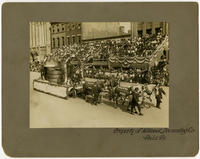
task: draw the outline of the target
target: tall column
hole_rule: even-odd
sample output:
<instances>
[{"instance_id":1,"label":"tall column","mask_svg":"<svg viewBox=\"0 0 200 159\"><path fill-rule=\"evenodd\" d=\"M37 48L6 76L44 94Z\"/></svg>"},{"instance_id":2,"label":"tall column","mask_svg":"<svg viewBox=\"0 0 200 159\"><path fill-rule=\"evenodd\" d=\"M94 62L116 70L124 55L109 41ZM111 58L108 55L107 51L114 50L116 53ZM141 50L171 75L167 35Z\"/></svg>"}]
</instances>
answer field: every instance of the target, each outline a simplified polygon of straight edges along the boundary
<instances>
[{"instance_id":1,"label":"tall column","mask_svg":"<svg viewBox=\"0 0 200 159\"><path fill-rule=\"evenodd\" d=\"M32 32L32 47L36 46L35 45L34 40L34 35L35 37L34 33L35 35L34 28L34 24L35 23L31 22L31 26L32 30L31 28Z\"/></svg>"},{"instance_id":2,"label":"tall column","mask_svg":"<svg viewBox=\"0 0 200 159\"><path fill-rule=\"evenodd\" d=\"M32 48L32 24L33 23L29 22L29 35L30 45L29 43L30 46L28 47Z\"/></svg>"},{"instance_id":3,"label":"tall column","mask_svg":"<svg viewBox=\"0 0 200 159\"><path fill-rule=\"evenodd\" d=\"M37 44L38 54L40 58L40 41L41 43L40 36L40 22L37 22Z\"/></svg>"},{"instance_id":4,"label":"tall column","mask_svg":"<svg viewBox=\"0 0 200 159\"><path fill-rule=\"evenodd\" d=\"M33 47L35 47L35 33L36 35L35 30L35 24L36 23L32 22L32 35Z\"/></svg>"},{"instance_id":5,"label":"tall column","mask_svg":"<svg viewBox=\"0 0 200 159\"><path fill-rule=\"evenodd\" d=\"M44 22L42 22L42 43L44 47L45 45L45 35L44 26Z\"/></svg>"},{"instance_id":6,"label":"tall column","mask_svg":"<svg viewBox=\"0 0 200 159\"><path fill-rule=\"evenodd\" d=\"M143 22L143 36L146 36L146 22Z\"/></svg>"},{"instance_id":7,"label":"tall column","mask_svg":"<svg viewBox=\"0 0 200 159\"><path fill-rule=\"evenodd\" d=\"M155 34L155 22L152 22L152 34Z\"/></svg>"},{"instance_id":8,"label":"tall column","mask_svg":"<svg viewBox=\"0 0 200 159\"><path fill-rule=\"evenodd\" d=\"M41 34L40 32L41 40L41 45L39 46L43 46L44 45L44 41L43 38L44 40L43 27L43 22L40 22L40 26Z\"/></svg>"},{"instance_id":9,"label":"tall column","mask_svg":"<svg viewBox=\"0 0 200 159\"><path fill-rule=\"evenodd\" d=\"M138 35L138 23L136 22L131 22L131 38L137 37Z\"/></svg>"},{"instance_id":10,"label":"tall column","mask_svg":"<svg viewBox=\"0 0 200 159\"><path fill-rule=\"evenodd\" d=\"M51 26L49 22L47 22L46 25L46 41L47 49L47 53L50 53L51 51L51 45L52 45L51 43L52 39L51 41L51 37L50 33L51 35L50 26Z\"/></svg>"},{"instance_id":11,"label":"tall column","mask_svg":"<svg viewBox=\"0 0 200 159\"><path fill-rule=\"evenodd\" d=\"M162 33L165 34L166 34L166 22L162 22Z\"/></svg>"},{"instance_id":12,"label":"tall column","mask_svg":"<svg viewBox=\"0 0 200 159\"><path fill-rule=\"evenodd\" d=\"M169 26L168 22L164 22L166 23L166 35L170 34L169 33Z\"/></svg>"},{"instance_id":13,"label":"tall column","mask_svg":"<svg viewBox=\"0 0 200 159\"><path fill-rule=\"evenodd\" d=\"M46 33L46 27L47 23L45 22L43 22L43 26L44 34L44 45L46 46L47 45L46 38L47 34Z\"/></svg>"},{"instance_id":14,"label":"tall column","mask_svg":"<svg viewBox=\"0 0 200 159\"><path fill-rule=\"evenodd\" d=\"M38 37L38 25L36 21L35 24L35 34L36 36L35 37L36 47L38 47L38 40L39 42Z\"/></svg>"},{"instance_id":15,"label":"tall column","mask_svg":"<svg viewBox=\"0 0 200 159\"><path fill-rule=\"evenodd\" d=\"M38 26L39 30L39 38L40 40L39 47L43 46L42 45L42 22L39 22Z\"/></svg>"}]
</instances>

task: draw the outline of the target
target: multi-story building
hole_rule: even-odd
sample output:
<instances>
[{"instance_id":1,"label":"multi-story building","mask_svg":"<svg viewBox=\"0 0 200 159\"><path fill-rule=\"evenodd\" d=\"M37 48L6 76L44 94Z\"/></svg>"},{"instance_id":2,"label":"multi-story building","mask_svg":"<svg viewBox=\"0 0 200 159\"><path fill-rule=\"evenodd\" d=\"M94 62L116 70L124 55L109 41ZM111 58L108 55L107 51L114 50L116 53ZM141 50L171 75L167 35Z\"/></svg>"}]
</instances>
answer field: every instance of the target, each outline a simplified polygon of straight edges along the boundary
<instances>
[{"instance_id":1,"label":"multi-story building","mask_svg":"<svg viewBox=\"0 0 200 159\"><path fill-rule=\"evenodd\" d=\"M159 32L161 29L162 31L162 33L168 35L168 23L164 22L131 22L131 36L132 38L136 36L145 36L147 34L155 34Z\"/></svg>"},{"instance_id":2,"label":"multi-story building","mask_svg":"<svg viewBox=\"0 0 200 159\"><path fill-rule=\"evenodd\" d=\"M102 39L120 35L120 31L119 26L120 28L120 23L118 22L83 22L82 25L82 40L86 41L87 40Z\"/></svg>"},{"instance_id":3,"label":"multi-story building","mask_svg":"<svg viewBox=\"0 0 200 159\"><path fill-rule=\"evenodd\" d=\"M71 45L77 43L81 43L81 23L73 22L52 22L51 25L51 41L52 51L53 53L56 49L60 48L65 45Z\"/></svg>"},{"instance_id":4,"label":"multi-story building","mask_svg":"<svg viewBox=\"0 0 200 159\"><path fill-rule=\"evenodd\" d=\"M125 33L125 27L124 26L120 26L119 29L119 33L120 35L124 35Z\"/></svg>"},{"instance_id":5,"label":"multi-story building","mask_svg":"<svg viewBox=\"0 0 200 159\"><path fill-rule=\"evenodd\" d=\"M66 23L66 44L68 45L75 44L75 43L79 44L81 43L81 39L82 31L81 23L75 22L70 22Z\"/></svg>"},{"instance_id":6,"label":"multi-story building","mask_svg":"<svg viewBox=\"0 0 200 159\"><path fill-rule=\"evenodd\" d=\"M65 23L63 22L52 22L51 25L51 44L52 52L53 52L57 49L65 45L66 43L66 32Z\"/></svg>"},{"instance_id":7,"label":"multi-story building","mask_svg":"<svg viewBox=\"0 0 200 159\"><path fill-rule=\"evenodd\" d=\"M162 29L163 34L168 34L168 23L164 22L130 22L130 28L127 33L128 34L124 34L124 26L120 26L120 22L81 22L83 23L75 22L52 22L51 25L51 42L52 52L53 52L57 49L62 47L64 45L71 45L77 43L77 44L81 43L81 41L99 40L112 38L116 39L116 38L120 39L121 38L132 38L136 36L144 36L147 34L155 34L159 32Z\"/></svg>"},{"instance_id":8,"label":"multi-story building","mask_svg":"<svg viewBox=\"0 0 200 159\"><path fill-rule=\"evenodd\" d=\"M33 52L37 54L40 61L44 59L44 55L50 53L51 51L50 33L50 23L48 22L30 22L29 26L30 28L30 52L33 53Z\"/></svg>"}]
</instances>

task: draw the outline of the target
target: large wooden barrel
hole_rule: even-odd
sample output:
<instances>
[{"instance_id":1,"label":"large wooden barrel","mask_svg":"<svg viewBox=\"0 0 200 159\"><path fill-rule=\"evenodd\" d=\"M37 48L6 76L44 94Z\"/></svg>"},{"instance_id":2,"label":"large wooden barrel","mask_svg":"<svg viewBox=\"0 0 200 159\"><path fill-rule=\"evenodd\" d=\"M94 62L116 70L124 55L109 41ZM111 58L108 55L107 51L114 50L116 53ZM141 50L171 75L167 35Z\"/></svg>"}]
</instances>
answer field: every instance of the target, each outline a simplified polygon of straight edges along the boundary
<instances>
[{"instance_id":1,"label":"large wooden barrel","mask_svg":"<svg viewBox=\"0 0 200 159\"><path fill-rule=\"evenodd\" d=\"M64 81L64 72L61 68L57 67L47 67L47 72L46 77L48 81L53 82L51 83L62 84Z\"/></svg>"}]
</instances>

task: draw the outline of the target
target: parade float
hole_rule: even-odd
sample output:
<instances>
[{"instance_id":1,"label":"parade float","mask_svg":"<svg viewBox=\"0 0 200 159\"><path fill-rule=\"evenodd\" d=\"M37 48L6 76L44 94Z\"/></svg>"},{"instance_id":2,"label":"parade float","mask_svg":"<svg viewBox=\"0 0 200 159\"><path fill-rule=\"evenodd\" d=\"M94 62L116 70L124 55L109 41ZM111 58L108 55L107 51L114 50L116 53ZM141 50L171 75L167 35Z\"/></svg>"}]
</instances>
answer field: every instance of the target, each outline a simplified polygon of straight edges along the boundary
<instances>
[{"instance_id":1,"label":"parade float","mask_svg":"<svg viewBox=\"0 0 200 159\"><path fill-rule=\"evenodd\" d=\"M76 95L81 92L82 88L80 84L81 81L77 79L79 78L80 80L81 72L82 72L81 67L80 61L73 55L69 56L66 56L60 60L51 54L47 56L46 56L42 64L41 72L41 76L39 79L35 79L33 82L33 88L38 91L49 94L59 97L67 99L70 96Z\"/></svg>"},{"instance_id":2,"label":"parade float","mask_svg":"<svg viewBox=\"0 0 200 159\"><path fill-rule=\"evenodd\" d=\"M33 82L33 87L35 90L43 92L49 94L64 98L68 97L67 96L66 91L67 93L67 86L63 85L64 79L64 71L59 63L51 58L48 57L41 67L44 67L42 68L41 69L41 76L39 79L35 79Z\"/></svg>"},{"instance_id":3,"label":"parade float","mask_svg":"<svg viewBox=\"0 0 200 159\"><path fill-rule=\"evenodd\" d=\"M148 52L141 56L137 55L133 56L129 56L125 55L121 56L110 55L107 59L98 59L92 58L93 51L87 58L80 53L86 51L82 49L77 50L77 49L70 46L63 49L58 49L55 53L47 55L42 64L41 74L41 78L34 80L33 84L33 88L38 91L57 96L65 99L71 96L75 96L83 91L83 86L82 79L86 80L89 85L88 87L92 87L93 83L97 81L97 78L95 78L91 81L87 81L88 79L84 77L84 72L89 68L95 68L97 71L101 68L105 68L109 72L104 72L108 77L112 74L111 69L116 70L116 68L129 69L137 69L139 73L137 74L141 74L141 70L148 72L148 70L156 66L162 67L162 61L160 61L162 55L164 50L168 51L168 37L166 36L160 44L156 48L152 53L148 54ZM126 94L127 88L133 85L133 83L129 83L126 89L120 86L119 90L121 94ZM93 49L85 50L89 52ZM99 51L98 49L94 51ZM114 75L116 78L116 73ZM166 65L164 62L164 66Z\"/></svg>"}]
</instances>

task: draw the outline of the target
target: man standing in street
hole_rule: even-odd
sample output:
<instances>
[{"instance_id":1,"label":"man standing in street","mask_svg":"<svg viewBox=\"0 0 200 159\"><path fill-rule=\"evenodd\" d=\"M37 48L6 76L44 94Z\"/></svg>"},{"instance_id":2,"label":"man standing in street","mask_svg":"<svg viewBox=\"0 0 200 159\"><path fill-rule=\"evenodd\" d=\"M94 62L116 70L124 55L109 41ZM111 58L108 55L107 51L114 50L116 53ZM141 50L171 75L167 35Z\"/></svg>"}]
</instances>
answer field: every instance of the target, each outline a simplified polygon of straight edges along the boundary
<instances>
[{"instance_id":1,"label":"man standing in street","mask_svg":"<svg viewBox=\"0 0 200 159\"><path fill-rule=\"evenodd\" d=\"M99 97L99 95L101 91L100 89L101 89L99 86L99 85L96 81L93 86L93 98L94 96L93 100L93 104L97 105Z\"/></svg>"},{"instance_id":2,"label":"man standing in street","mask_svg":"<svg viewBox=\"0 0 200 159\"><path fill-rule=\"evenodd\" d=\"M163 91L163 87L162 89L158 83L153 90L152 92L155 92L156 103L156 107L160 109L160 105L162 102L162 94L166 95L164 94L166 94L164 90Z\"/></svg>"},{"instance_id":3,"label":"man standing in street","mask_svg":"<svg viewBox=\"0 0 200 159\"><path fill-rule=\"evenodd\" d=\"M139 111L139 115L143 115L141 112L141 108L139 102L139 91L138 93L139 89L137 86L133 92L132 93L132 97L133 95L132 99L131 112L132 115L133 113L133 108L135 111L135 113L138 113L136 110L136 106L138 110Z\"/></svg>"}]
</instances>

